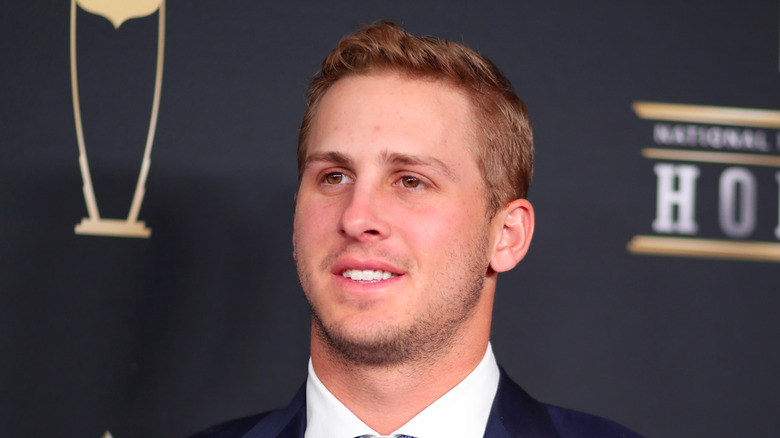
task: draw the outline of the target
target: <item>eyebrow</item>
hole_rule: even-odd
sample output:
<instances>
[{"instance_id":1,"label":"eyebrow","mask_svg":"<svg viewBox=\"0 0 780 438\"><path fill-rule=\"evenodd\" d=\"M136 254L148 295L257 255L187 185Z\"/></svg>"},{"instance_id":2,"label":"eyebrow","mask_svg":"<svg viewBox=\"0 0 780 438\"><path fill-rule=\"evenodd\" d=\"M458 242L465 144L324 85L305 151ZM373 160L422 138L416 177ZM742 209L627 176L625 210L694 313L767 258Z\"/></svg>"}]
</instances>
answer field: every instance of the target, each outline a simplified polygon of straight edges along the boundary
<instances>
[{"instance_id":1,"label":"eyebrow","mask_svg":"<svg viewBox=\"0 0 780 438\"><path fill-rule=\"evenodd\" d=\"M353 161L345 154L338 152L325 152L321 153L317 153L307 156L303 164L303 170L309 167L310 164L317 162L323 162L334 163L343 166L347 167L351 167Z\"/></svg>"},{"instance_id":2,"label":"eyebrow","mask_svg":"<svg viewBox=\"0 0 780 438\"><path fill-rule=\"evenodd\" d=\"M398 166L410 165L431 167L453 180L459 180L452 168L440 159L427 155L414 155L399 153L390 153L386 151L380 155L382 161ZM304 170L313 163L320 162L332 163L346 167L353 167L354 160L345 154L333 151L334 152L323 152L310 155L305 159L303 167Z\"/></svg>"},{"instance_id":3,"label":"eyebrow","mask_svg":"<svg viewBox=\"0 0 780 438\"><path fill-rule=\"evenodd\" d=\"M389 153L385 152L381 155L383 160L396 165L408 165L429 166L439 171L452 180L456 180L458 179L452 169L444 162L434 157L426 155L413 155L398 153Z\"/></svg>"}]
</instances>

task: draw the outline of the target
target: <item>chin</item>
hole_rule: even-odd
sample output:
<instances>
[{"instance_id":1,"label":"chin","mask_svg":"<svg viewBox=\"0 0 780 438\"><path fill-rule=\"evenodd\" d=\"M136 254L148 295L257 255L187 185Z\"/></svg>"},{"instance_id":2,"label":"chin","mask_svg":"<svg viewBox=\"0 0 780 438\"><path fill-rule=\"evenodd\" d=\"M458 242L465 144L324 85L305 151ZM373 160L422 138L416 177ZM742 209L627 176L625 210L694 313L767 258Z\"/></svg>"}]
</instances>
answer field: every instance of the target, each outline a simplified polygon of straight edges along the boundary
<instances>
[{"instance_id":1,"label":"chin","mask_svg":"<svg viewBox=\"0 0 780 438\"><path fill-rule=\"evenodd\" d=\"M417 322L406 327L376 320L362 324L337 324L330 326L324 326L315 315L316 333L318 338L327 348L333 356L352 365L371 366L387 366L434 360L451 345L456 327L452 326L436 327L427 321Z\"/></svg>"}]
</instances>

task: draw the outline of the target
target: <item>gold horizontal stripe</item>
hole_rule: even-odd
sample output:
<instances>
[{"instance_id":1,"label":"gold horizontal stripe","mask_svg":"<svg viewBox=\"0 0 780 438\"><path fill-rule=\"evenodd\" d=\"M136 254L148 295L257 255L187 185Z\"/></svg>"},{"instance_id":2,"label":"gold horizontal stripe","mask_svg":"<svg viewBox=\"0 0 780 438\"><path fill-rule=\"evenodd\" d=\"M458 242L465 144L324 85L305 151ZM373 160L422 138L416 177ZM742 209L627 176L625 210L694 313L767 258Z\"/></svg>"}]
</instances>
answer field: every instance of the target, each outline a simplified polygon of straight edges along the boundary
<instances>
[{"instance_id":1,"label":"gold horizontal stripe","mask_svg":"<svg viewBox=\"0 0 780 438\"><path fill-rule=\"evenodd\" d=\"M685 161L736 164L775 167L780 167L780 156L770 156L751 154L716 152L695 151L662 149L658 148L645 148L641 152L644 157L652 159L661 159Z\"/></svg>"},{"instance_id":2,"label":"gold horizontal stripe","mask_svg":"<svg viewBox=\"0 0 780 438\"><path fill-rule=\"evenodd\" d=\"M147 228L144 221L140 221L132 222L128 220L103 218L95 220L90 218L84 218L81 222L75 226L75 233L85 235L109 236L118 237L149 238L151 234L151 229Z\"/></svg>"},{"instance_id":3,"label":"gold horizontal stripe","mask_svg":"<svg viewBox=\"0 0 780 438\"><path fill-rule=\"evenodd\" d=\"M700 123L758 127L780 129L780 111L772 110L694 105L648 102L638 101L631 105L638 117L645 119L677 121L682 122L696 122Z\"/></svg>"},{"instance_id":4,"label":"gold horizontal stripe","mask_svg":"<svg viewBox=\"0 0 780 438\"><path fill-rule=\"evenodd\" d=\"M636 236L628 243L627 248L629 252L637 254L662 255L690 257L711 258L756 261L780 262L780 243L762 242L746 242L690 238L647 236Z\"/></svg>"}]
</instances>

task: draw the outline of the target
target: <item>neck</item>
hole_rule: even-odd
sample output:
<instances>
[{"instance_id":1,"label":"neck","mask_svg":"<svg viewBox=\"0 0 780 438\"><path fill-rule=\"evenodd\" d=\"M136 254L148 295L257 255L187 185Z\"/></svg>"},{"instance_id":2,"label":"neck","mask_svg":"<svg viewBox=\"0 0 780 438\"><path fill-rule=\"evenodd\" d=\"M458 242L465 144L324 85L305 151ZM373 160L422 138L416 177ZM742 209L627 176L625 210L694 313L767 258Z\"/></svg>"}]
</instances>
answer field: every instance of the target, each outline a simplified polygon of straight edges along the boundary
<instances>
[{"instance_id":1,"label":"neck","mask_svg":"<svg viewBox=\"0 0 780 438\"><path fill-rule=\"evenodd\" d=\"M346 360L325 342L316 324L312 326L311 348L312 364L318 377L331 393L368 426L382 435L388 435L398 429L431 404L458 384L473 371L483 358L486 351L490 332L490 312L486 318L477 316L486 314L478 308L476 313L458 332L450 345L434 357L430 356L423 360L413 360L391 365L366 365ZM478 307L487 306L488 312L492 311L492 298L489 303L480 303Z\"/></svg>"}]
</instances>

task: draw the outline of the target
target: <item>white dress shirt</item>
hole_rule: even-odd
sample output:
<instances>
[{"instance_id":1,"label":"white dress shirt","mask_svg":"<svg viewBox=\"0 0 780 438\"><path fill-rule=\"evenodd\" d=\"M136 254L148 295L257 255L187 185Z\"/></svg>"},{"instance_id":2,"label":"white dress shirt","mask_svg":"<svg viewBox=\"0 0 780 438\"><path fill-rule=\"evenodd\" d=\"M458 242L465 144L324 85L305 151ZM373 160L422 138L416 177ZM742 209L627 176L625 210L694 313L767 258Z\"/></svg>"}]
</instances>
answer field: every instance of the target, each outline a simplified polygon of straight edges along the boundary
<instances>
[{"instance_id":1,"label":"white dress shirt","mask_svg":"<svg viewBox=\"0 0 780 438\"><path fill-rule=\"evenodd\" d=\"M483 437L494 398L497 391L499 379L499 368L489 343L484 357L474 370L462 381L389 436L401 434L421 438L479 438ZM306 403L307 423L304 438L351 438L367 435L381 436L362 421L335 397L318 378L314 370L310 359L308 367L308 377L306 387Z\"/></svg>"}]
</instances>

